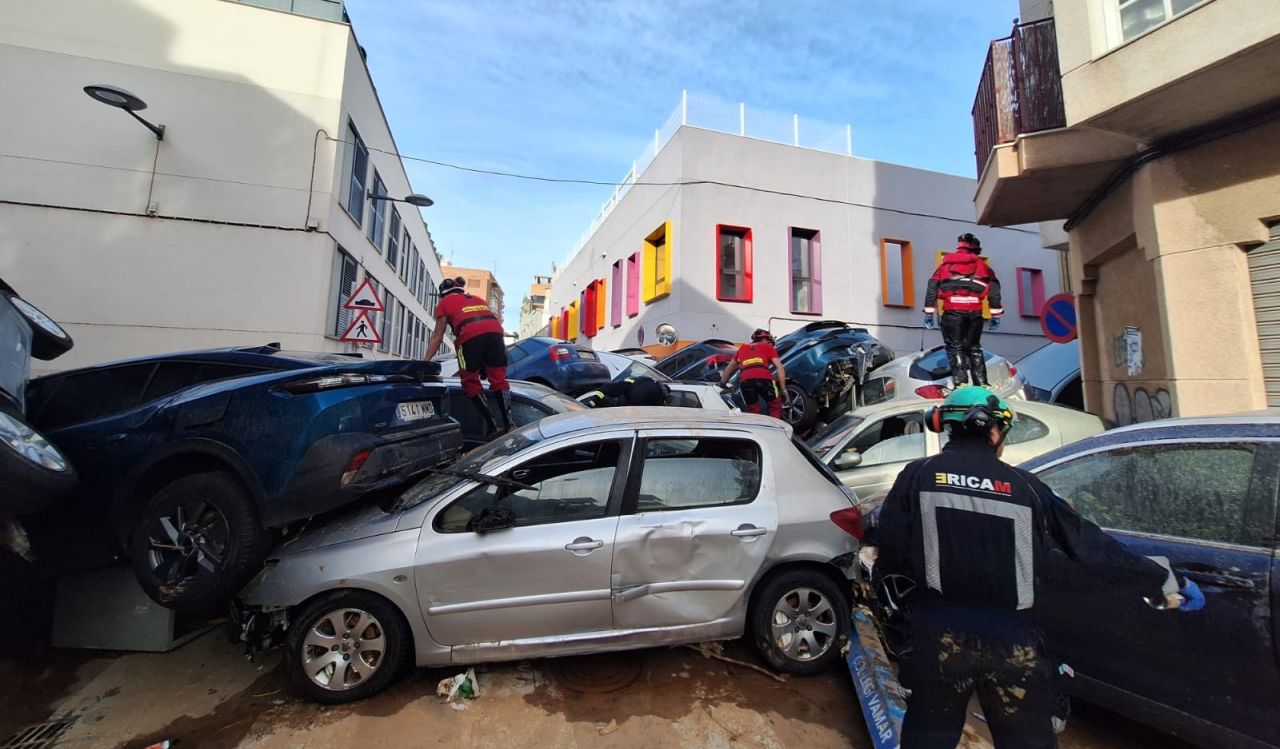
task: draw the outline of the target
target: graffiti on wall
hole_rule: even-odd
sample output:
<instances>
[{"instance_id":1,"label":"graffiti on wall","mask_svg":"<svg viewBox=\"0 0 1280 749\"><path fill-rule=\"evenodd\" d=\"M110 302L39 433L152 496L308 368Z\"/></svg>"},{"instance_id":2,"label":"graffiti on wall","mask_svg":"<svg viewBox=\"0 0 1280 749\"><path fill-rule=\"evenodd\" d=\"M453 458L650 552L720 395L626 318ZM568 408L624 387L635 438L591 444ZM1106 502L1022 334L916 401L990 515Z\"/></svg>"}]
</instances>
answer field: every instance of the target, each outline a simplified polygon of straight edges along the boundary
<instances>
[{"instance_id":1,"label":"graffiti on wall","mask_svg":"<svg viewBox=\"0 0 1280 749\"><path fill-rule=\"evenodd\" d=\"M1168 390L1161 388L1150 394L1144 387L1137 387L1130 392L1129 386L1124 383L1116 383L1114 393L1114 408L1116 424L1120 426L1173 417L1173 400Z\"/></svg>"}]
</instances>

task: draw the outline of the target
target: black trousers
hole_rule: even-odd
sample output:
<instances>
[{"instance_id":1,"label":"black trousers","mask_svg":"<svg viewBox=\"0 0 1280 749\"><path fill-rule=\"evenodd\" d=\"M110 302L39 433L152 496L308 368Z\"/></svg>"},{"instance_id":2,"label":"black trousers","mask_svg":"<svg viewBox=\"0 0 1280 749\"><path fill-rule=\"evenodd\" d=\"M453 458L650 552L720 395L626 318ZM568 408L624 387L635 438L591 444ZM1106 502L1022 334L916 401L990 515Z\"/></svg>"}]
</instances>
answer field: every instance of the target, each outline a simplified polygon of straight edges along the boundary
<instances>
[{"instance_id":1,"label":"black trousers","mask_svg":"<svg viewBox=\"0 0 1280 749\"><path fill-rule=\"evenodd\" d=\"M988 384L985 360L981 344L981 338L985 322L981 312L954 312L948 311L941 314L940 327L949 364L951 368L953 384L959 385L964 383L967 371L969 384L984 386Z\"/></svg>"},{"instance_id":2,"label":"black trousers","mask_svg":"<svg viewBox=\"0 0 1280 749\"><path fill-rule=\"evenodd\" d=\"M901 749L954 749L960 740L971 695L976 693L997 749L1054 749L1058 744L1051 724L1055 705L1054 668L1045 651L1039 631L1015 612L964 606L938 600L911 607L908 645L900 656L900 675L903 686L910 690L902 733Z\"/></svg>"}]
</instances>

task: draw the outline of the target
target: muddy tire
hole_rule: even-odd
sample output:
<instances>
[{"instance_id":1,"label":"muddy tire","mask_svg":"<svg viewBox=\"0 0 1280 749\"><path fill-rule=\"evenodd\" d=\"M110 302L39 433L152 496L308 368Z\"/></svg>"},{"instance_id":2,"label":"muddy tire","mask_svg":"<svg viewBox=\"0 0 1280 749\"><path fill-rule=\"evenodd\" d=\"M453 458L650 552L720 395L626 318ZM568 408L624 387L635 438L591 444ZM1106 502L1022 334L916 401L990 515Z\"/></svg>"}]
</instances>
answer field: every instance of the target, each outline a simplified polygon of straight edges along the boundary
<instances>
[{"instance_id":1,"label":"muddy tire","mask_svg":"<svg viewBox=\"0 0 1280 749\"><path fill-rule=\"evenodd\" d=\"M147 505L132 533L129 549L136 578L148 597L167 608L200 614L223 614L233 595L259 570L270 547L270 533L261 527L252 499L234 474L227 472L205 472L179 478L160 489Z\"/></svg>"},{"instance_id":2,"label":"muddy tire","mask_svg":"<svg viewBox=\"0 0 1280 749\"><path fill-rule=\"evenodd\" d=\"M328 704L348 703L366 698L385 688L409 663L412 638L407 624L398 608L377 594L361 591L340 591L320 597L304 607L294 616L286 641L286 668L292 687L302 696L313 701Z\"/></svg>"},{"instance_id":3,"label":"muddy tire","mask_svg":"<svg viewBox=\"0 0 1280 749\"><path fill-rule=\"evenodd\" d=\"M820 572L808 570L791 570L766 580L754 595L750 614L752 639L762 658L773 668L790 674L806 676L821 673L842 658L841 650L848 639L851 625L851 613L847 595L828 577Z\"/></svg>"},{"instance_id":4,"label":"muddy tire","mask_svg":"<svg viewBox=\"0 0 1280 749\"><path fill-rule=\"evenodd\" d=\"M0 295L13 306L26 321L32 330L32 349L31 354L34 358L42 360L51 360L70 350L74 345L71 336L55 321L36 307L12 291L0 291Z\"/></svg>"},{"instance_id":5,"label":"muddy tire","mask_svg":"<svg viewBox=\"0 0 1280 749\"><path fill-rule=\"evenodd\" d=\"M38 431L29 425L12 409L0 408L0 515L27 515L44 509L74 486L77 479L76 472L64 454Z\"/></svg>"}]
</instances>

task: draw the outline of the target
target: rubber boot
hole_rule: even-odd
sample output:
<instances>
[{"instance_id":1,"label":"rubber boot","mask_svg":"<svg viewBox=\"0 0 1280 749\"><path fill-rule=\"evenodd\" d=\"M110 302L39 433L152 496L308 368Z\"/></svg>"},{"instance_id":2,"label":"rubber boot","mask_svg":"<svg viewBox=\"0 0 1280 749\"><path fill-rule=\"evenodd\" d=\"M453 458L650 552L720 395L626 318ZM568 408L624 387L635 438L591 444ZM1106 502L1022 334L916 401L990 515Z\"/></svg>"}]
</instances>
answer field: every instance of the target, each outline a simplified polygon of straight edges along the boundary
<instances>
[{"instance_id":1,"label":"rubber boot","mask_svg":"<svg viewBox=\"0 0 1280 749\"><path fill-rule=\"evenodd\" d=\"M981 350L970 354L969 359L969 366L972 382L972 384L984 387L988 386L987 372L985 361L985 357Z\"/></svg>"},{"instance_id":2,"label":"rubber boot","mask_svg":"<svg viewBox=\"0 0 1280 749\"><path fill-rule=\"evenodd\" d=\"M478 410L485 422L487 431L486 436L489 440L499 435L499 430L492 411L484 394L484 392L469 398L473 406Z\"/></svg>"},{"instance_id":3,"label":"rubber boot","mask_svg":"<svg viewBox=\"0 0 1280 749\"><path fill-rule=\"evenodd\" d=\"M511 411L511 401L509 391L504 390L497 393L499 401L499 413L503 427L503 432L510 432L514 427Z\"/></svg>"},{"instance_id":4,"label":"rubber boot","mask_svg":"<svg viewBox=\"0 0 1280 749\"><path fill-rule=\"evenodd\" d=\"M965 384L966 372L965 362L964 358L960 352L948 347L946 350L947 359L951 370L951 390L956 390Z\"/></svg>"}]
</instances>

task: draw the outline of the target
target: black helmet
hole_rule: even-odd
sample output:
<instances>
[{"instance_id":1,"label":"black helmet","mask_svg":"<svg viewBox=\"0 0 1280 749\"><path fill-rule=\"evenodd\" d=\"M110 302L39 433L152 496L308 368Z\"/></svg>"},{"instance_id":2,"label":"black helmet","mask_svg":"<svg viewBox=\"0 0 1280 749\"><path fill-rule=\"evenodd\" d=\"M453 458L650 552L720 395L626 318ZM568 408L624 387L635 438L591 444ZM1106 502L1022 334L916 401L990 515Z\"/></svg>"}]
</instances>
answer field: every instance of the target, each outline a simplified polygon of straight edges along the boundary
<instances>
[{"instance_id":1,"label":"black helmet","mask_svg":"<svg viewBox=\"0 0 1280 749\"><path fill-rule=\"evenodd\" d=\"M966 233L959 236L957 240L957 248L969 250L973 252L981 252L981 242L976 236L971 233Z\"/></svg>"},{"instance_id":2,"label":"black helmet","mask_svg":"<svg viewBox=\"0 0 1280 749\"><path fill-rule=\"evenodd\" d=\"M463 291L466 285L465 277L459 276L454 278L447 278L442 281L439 286L439 292L441 296L454 291Z\"/></svg>"},{"instance_id":3,"label":"black helmet","mask_svg":"<svg viewBox=\"0 0 1280 749\"><path fill-rule=\"evenodd\" d=\"M768 341L773 342L773 337L770 332L764 329L756 329L751 335L751 341L754 342Z\"/></svg>"}]
</instances>

